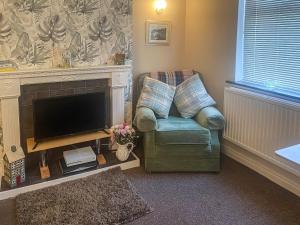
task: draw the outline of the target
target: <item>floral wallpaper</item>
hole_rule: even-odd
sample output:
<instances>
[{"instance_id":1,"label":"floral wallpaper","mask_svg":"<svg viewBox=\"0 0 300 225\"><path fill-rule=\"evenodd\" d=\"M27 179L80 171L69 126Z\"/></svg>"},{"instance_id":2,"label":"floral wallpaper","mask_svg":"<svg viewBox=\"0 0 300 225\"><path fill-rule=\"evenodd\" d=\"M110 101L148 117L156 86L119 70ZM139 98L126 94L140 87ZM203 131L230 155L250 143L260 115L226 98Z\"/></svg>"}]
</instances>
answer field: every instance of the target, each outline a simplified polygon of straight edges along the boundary
<instances>
[{"instance_id":1,"label":"floral wallpaper","mask_svg":"<svg viewBox=\"0 0 300 225\"><path fill-rule=\"evenodd\" d=\"M0 60L11 60L17 65L19 69L44 68L48 68L57 67L66 61L72 64L73 67L100 65L111 63L113 55L117 53L125 53L127 59L132 59L132 0L0 0Z\"/></svg>"},{"instance_id":2,"label":"floral wallpaper","mask_svg":"<svg viewBox=\"0 0 300 225\"><path fill-rule=\"evenodd\" d=\"M3 148L3 137L2 124L2 120L1 116L2 118L1 113L1 99L0 102L0 161L1 159ZM1 168L1 164L0 166ZM1 177L1 173L0 175Z\"/></svg>"}]
</instances>

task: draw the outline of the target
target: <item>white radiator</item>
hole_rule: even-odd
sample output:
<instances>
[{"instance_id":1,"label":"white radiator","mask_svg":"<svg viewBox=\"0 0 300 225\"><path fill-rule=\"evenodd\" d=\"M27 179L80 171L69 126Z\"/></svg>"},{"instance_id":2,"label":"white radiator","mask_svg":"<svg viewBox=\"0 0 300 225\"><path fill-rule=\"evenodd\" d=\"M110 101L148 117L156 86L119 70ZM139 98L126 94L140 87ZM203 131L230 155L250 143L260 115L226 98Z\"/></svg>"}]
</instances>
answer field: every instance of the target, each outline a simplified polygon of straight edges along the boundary
<instances>
[{"instance_id":1,"label":"white radiator","mask_svg":"<svg viewBox=\"0 0 300 225\"><path fill-rule=\"evenodd\" d=\"M300 177L300 165L287 160L280 157L275 154L275 150L300 143L300 104L253 92L233 87L225 87L224 111L226 120L226 127L224 133L224 138L229 141L284 169Z\"/></svg>"}]
</instances>

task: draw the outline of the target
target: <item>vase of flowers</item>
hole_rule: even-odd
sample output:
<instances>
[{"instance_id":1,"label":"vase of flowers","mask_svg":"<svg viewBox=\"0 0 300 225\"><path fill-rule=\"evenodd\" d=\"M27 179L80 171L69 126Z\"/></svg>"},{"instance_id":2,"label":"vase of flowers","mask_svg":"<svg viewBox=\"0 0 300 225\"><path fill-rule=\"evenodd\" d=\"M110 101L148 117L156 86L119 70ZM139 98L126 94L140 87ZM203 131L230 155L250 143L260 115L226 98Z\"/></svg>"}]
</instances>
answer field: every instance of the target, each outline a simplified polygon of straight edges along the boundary
<instances>
[{"instance_id":1,"label":"vase of flowers","mask_svg":"<svg viewBox=\"0 0 300 225\"><path fill-rule=\"evenodd\" d=\"M116 157L121 161L126 161L134 147L134 145L133 143L137 137L134 129L125 123L122 124L113 126L112 129L112 143L116 142L118 146L118 148L116 152Z\"/></svg>"}]
</instances>

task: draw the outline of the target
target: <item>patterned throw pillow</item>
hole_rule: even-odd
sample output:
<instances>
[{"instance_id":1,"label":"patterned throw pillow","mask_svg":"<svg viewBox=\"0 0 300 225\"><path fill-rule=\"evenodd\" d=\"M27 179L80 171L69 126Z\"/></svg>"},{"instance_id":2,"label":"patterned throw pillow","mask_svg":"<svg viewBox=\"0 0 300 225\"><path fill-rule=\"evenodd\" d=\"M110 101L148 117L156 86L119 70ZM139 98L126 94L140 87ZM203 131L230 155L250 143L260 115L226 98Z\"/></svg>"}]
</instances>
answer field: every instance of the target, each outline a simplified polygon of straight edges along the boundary
<instances>
[{"instance_id":1,"label":"patterned throw pillow","mask_svg":"<svg viewBox=\"0 0 300 225\"><path fill-rule=\"evenodd\" d=\"M147 77L145 77L143 85L143 88L140 97L138 101L137 107L146 107L152 109L159 117L168 118L170 108L172 103L176 88L173 86L171 86L160 81Z\"/></svg>"},{"instance_id":2,"label":"patterned throw pillow","mask_svg":"<svg viewBox=\"0 0 300 225\"><path fill-rule=\"evenodd\" d=\"M190 118L194 116L203 108L216 104L214 100L212 98L207 92L201 80L200 79L198 74L196 74L179 85L177 86L174 101L175 104L182 117L186 118Z\"/></svg>"}]
</instances>

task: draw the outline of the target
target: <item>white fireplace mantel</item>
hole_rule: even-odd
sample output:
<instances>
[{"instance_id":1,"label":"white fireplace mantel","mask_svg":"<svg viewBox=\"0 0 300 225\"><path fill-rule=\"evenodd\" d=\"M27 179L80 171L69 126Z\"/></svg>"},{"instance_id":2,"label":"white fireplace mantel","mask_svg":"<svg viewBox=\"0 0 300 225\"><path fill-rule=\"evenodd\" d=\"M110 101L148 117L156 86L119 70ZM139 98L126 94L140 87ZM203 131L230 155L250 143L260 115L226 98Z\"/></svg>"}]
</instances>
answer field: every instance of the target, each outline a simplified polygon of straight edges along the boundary
<instances>
[{"instance_id":1,"label":"white fireplace mantel","mask_svg":"<svg viewBox=\"0 0 300 225\"><path fill-rule=\"evenodd\" d=\"M27 71L20 71L4 73L0 73L0 92L1 112L3 135L3 143L4 151L8 150L13 145L20 146L20 134L19 111L19 104L18 99L20 95L20 88L22 85L31 84L46 83L70 81L101 79L109 79L109 83L111 90L111 116L112 124L116 124L124 122L125 115L125 90L131 78L131 66L127 65L121 66L104 66L85 68L54 69Z\"/></svg>"}]
</instances>

